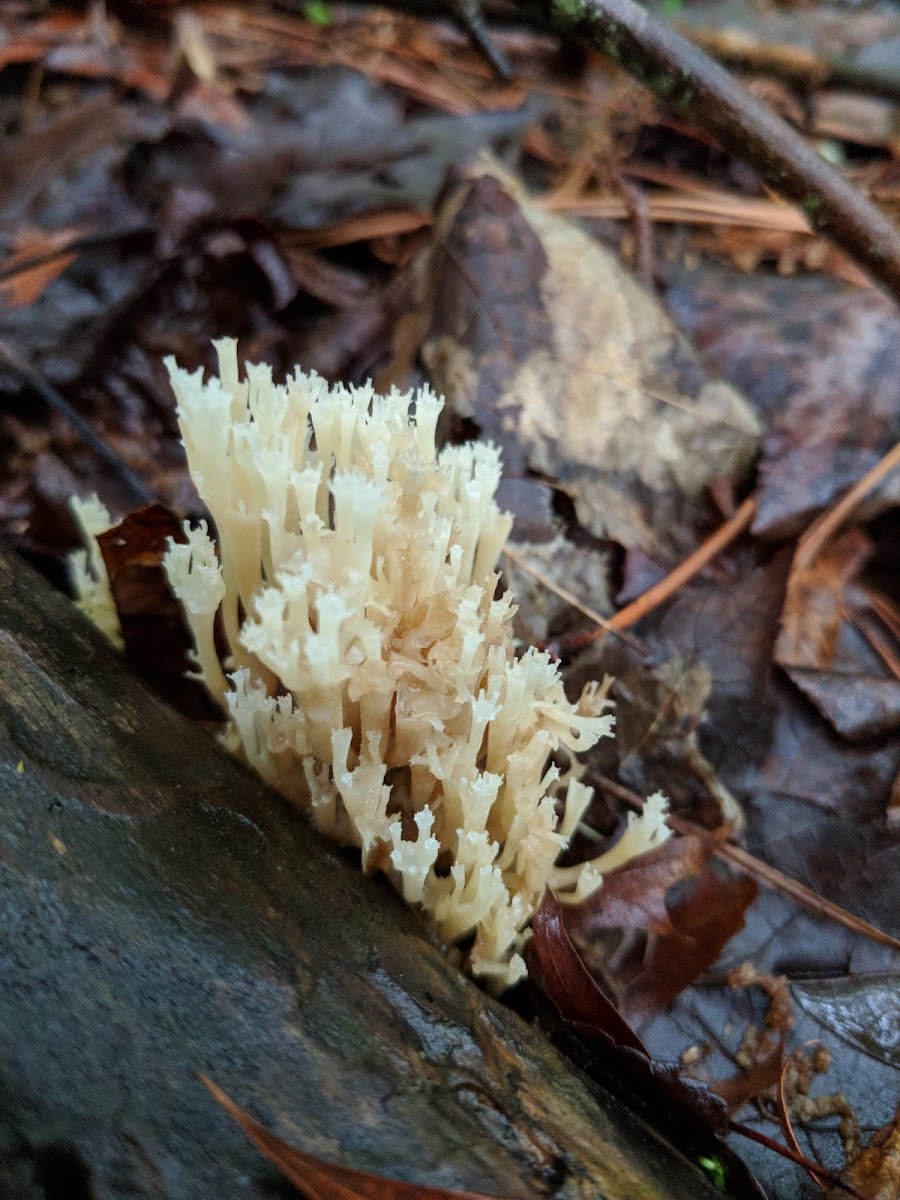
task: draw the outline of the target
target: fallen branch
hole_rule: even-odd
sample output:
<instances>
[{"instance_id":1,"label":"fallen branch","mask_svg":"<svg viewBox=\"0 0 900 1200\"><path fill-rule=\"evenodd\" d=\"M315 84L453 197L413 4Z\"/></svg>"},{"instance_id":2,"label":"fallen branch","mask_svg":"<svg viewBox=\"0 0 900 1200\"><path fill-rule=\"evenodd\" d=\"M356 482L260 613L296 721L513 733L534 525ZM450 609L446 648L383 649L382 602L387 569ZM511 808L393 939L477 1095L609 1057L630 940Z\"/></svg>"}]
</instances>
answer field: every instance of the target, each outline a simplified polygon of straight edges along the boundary
<instances>
[{"instance_id":1,"label":"fallen branch","mask_svg":"<svg viewBox=\"0 0 900 1200\"><path fill-rule=\"evenodd\" d=\"M522 0L514 5L504 0L489 0L481 5L485 18L530 25L596 50L620 66L680 116L714 137L725 150L751 165L770 188L799 207L812 227L848 253L900 301L900 231L876 206L852 186L795 130L747 91L724 67L633 0ZM388 0L389 6L420 15L447 15L451 8L446 0Z\"/></svg>"},{"instance_id":2,"label":"fallen branch","mask_svg":"<svg viewBox=\"0 0 900 1200\"><path fill-rule=\"evenodd\" d=\"M812 226L848 252L900 300L900 230L834 169L796 131L743 88L727 70L632 0L531 0L525 7L542 15L549 26L606 55L651 90L676 113L714 136L726 150L751 164L771 188L803 209Z\"/></svg>"}]
</instances>

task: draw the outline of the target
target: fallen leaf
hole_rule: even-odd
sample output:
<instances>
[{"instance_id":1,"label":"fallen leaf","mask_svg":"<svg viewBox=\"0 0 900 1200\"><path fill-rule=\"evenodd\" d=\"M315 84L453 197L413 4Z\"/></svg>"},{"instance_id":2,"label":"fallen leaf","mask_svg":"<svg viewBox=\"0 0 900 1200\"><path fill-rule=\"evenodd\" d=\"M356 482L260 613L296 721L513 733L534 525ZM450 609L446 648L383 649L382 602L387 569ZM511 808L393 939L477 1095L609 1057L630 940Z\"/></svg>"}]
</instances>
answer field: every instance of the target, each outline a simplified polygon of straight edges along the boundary
<instances>
[{"instance_id":1,"label":"fallen leaf","mask_svg":"<svg viewBox=\"0 0 900 1200\"><path fill-rule=\"evenodd\" d=\"M897 404L896 380L900 371L900 317L893 302L876 291L851 287L816 275L781 279L758 274L751 278L706 264L700 272L680 272L665 299L677 322L714 364L755 406L765 426L754 532L778 540L800 532L816 513L829 506L880 460L900 438L900 408ZM864 522L900 502L900 473L896 472L869 495L856 516Z\"/></svg>"},{"instance_id":2,"label":"fallen leaf","mask_svg":"<svg viewBox=\"0 0 900 1200\"><path fill-rule=\"evenodd\" d=\"M77 228L66 228L48 232L37 228L24 227L13 239L13 252L0 266L0 293L11 306L22 307L33 304L50 284L59 277L76 258L76 253L67 249L83 232Z\"/></svg>"},{"instance_id":3,"label":"fallen leaf","mask_svg":"<svg viewBox=\"0 0 900 1200\"><path fill-rule=\"evenodd\" d=\"M848 1044L879 1061L900 1069L900 973L861 975L824 979L799 980L793 984L792 991L795 1000L809 1015Z\"/></svg>"},{"instance_id":4,"label":"fallen leaf","mask_svg":"<svg viewBox=\"0 0 900 1200\"><path fill-rule=\"evenodd\" d=\"M635 859L604 877L603 886L575 910L574 918L582 935L589 935L591 931L623 927L640 928L657 934L670 935L675 932L666 905L666 895L674 885L696 874L709 861L710 849L700 837L690 835L671 838L660 847Z\"/></svg>"},{"instance_id":5,"label":"fallen leaf","mask_svg":"<svg viewBox=\"0 0 900 1200\"><path fill-rule=\"evenodd\" d=\"M623 1011L633 1020L647 1019L670 1004L678 994L715 962L725 945L743 926L745 912L757 897L757 884L745 875L726 879L712 866L705 869L689 892L669 909L669 917L675 929L674 935L655 939L639 971L625 985L622 992Z\"/></svg>"},{"instance_id":6,"label":"fallen leaf","mask_svg":"<svg viewBox=\"0 0 900 1200\"><path fill-rule=\"evenodd\" d=\"M481 1193L454 1190L405 1182L326 1162L296 1149L252 1119L206 1076L198 1075L200 1080L220 1105L241 1128L250 1140L308 1200L490 1200Z\"/></svg>"},{"instance_id":7,"label":"fallen leaf","mask_svg":"<svg viewBox=\"0 0 900 1200\"><path fill-rule=\"evenodd\" d=\"M776 713L768 752L753 783L753 804L748 813L746 849L780 871L888 933L897 934L897 881L900 862L900 832L885 829L884 811L900 761L900 740L895 736L849 742L838 737L816 710L787 681L774 680L771 688ZM815 962L817 972L842 969L846 948L819 959L819 950L827 944L827 927L808 943L790 943L806 963ZM837 948L843 939L835 932Z\"/></svg>"},{"instance_id":8,"label":"fallen leaf","mask_svg":"<svg viewBox=\"0 0 900 1200\"><path fill-rule=\"evenodd\" d=\"M49 118L42 124L9 140L0 153L0 216L6 222L20 218L35 194L77 160L86 158L111 145L122 135L125 117L109 94L102 93L65 108Z\"/></svg>"},{"instance_id":9,"label":"fallen leaf","mask_svg":"<svg viewBox=\"0 0 900 1200\"><path fill-rule=\"evenodd\" d=\"M515 477L535 472L555 485L574 505L577 520L593 535L637 547L667 563L693 548L695 528L705 514L702 495L713 480L741 475L755 452L759 427L750 409L733 388L710 378L664 312L612 255L575 224L542 210L494 161L481 157L449 190L439 212L431 245L414 267L421 291L409 320L417 324L422 356L433 382L457 418L476 422L481 432L502 446L506 470Z\"/></svg>"},{"instance_id":10,"label":"fallen leaf","mask_svg":"<svg viewBox=\"0 0 900 1200\"><path fill-rule=\"evenodd\" d=\"M872 545L861 530L854 526L823 548L811 563L797 565L791 570L774 659L842 737L856 739L884 734L900 726L900 679L886 664L882 647L896 642L887 628L877 632L865 622L875 616L866 590L857 586L857 578L872 554ZM896 657L892 649L888 651L889 661Z\"/></svg>"},{"instance_id":11,"label":"fallen leaf","mask_svg":"<svg viewBox=\"0 0 900 1200\"><path fill-rule=\"evenodd\" d=\"M170 539L181 543L185 537L181 521L163 505L152 505L130 515L97 538L107 571L128 657L143 676L157 687L178 708L190 715L210 718L213 714L202 688L187 676L192 641L181 607L171 590L162 563Z\"/></svg>"},{"instance_id":12,"label":"fallen leaf","mask_svg":"<svg viewBox=\"0 0 900 1200\"><path fill-rule=\"evenodd\" d=\"M565 927L562 906L554 894L548 892L533 922L533 936L529 945L531 953L536 962L548 994L564 1021L578 1028L580 1032L600 1033L620 1046L626 1046L649 1058L649 1054L638 1036L623 1018L613 1003L602 991L587 969L571 941Z\"/></svg>"},{"instance_id":13,"label":"fallen leaf","mask_svg":"<svg viewBox=\"0 0 900 1200\"><path fill-rule=\"evenodd\" d=\"M870 1200L896 1200L900 1195L900 1107L893 1120L876 1132L867 1145L843 1174L842 1178ZM833 1200L846 1194L837 1188L829 1191Z\"/></svg>"},{"instance_id":14,"label":"fallen leaf","mask_svg":"<svg viewBox=\"0 0 900 1200\"><path fill-rule=\"evenodd\" d=\"M616 1091L646 1119L693 1157L712 1156L724 1162L732 1193L746 1197L762 1197L758 1184L720 1138L729 1130L726 1104L703 1083L682 1073L677 1065L653 1060L643 1043L591 976L565 929L562 904L549 892L533 922L533 935L526 950L531 980L546 995L562 1027L557 1030L551 1022L548 1031L587 1073Z\"/></svg>"},{"instance_id":15,"label":"fallen leaf","mask_svg":"<svg viewBox=\"0 0 900 1200\"><path fill-rule=\"evenodd\" d=\"M615 680L611 694L618 704L615 746L600 745L588 760L604 774L615 773L622 782L642 796L660 790L669 798L673 810L713 829L724 823L740 828L745 820L741 809L703 750L701 738L713 684L710 670L693 654L672 653L671 645L658 641L661 660L654 663L617 639L607 638L580 661L572 674L573 685L609 673ZM616 759L611 773L607 762L611 755Z\"/></svg>"},{"instance_id":16,"label":"fallen leaf","mask_svg":"<svg viewBox=\"0 0 900 1200\"><path fill-rule=\"evenodd\" d=\"M726 1103L729 1113L734 1114L745 1104L777 1085L782 1075L784 1056L784 1045L782 1040L770 1047L767 1053L747 1069L711 1084L711 1090Z\"/></svg>"}]
</instances>

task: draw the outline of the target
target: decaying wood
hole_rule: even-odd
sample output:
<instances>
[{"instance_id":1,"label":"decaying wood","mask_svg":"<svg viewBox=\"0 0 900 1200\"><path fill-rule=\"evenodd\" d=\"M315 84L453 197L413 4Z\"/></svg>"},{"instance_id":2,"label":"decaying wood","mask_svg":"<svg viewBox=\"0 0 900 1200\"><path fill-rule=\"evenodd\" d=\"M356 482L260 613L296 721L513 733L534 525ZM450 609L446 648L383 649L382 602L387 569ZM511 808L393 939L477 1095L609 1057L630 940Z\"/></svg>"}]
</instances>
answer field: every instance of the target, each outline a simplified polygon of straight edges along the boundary
<instances>
[{"instance_id":1,"label":"decaying wood","mask_svg":"<svg viewBox=\"0 0 900 1200\"><path fill-rule=\"evenodd\" d=\"M134 678L69 603L20 561L0 551L0 899L3 965L0 982L0 1194L21 1200L74 1199L274 1197L285 1187L195 1079L205 1073L269 1128L320 1157L395 1176L504 1196L698 1198L716 1194L699 1171L611 1099L593 1094L538 1033L456 973L387 886L360 876L351 860L321 841L299 816L225 755L212 739L171 712Z\"/></svg>"}]
</instances>

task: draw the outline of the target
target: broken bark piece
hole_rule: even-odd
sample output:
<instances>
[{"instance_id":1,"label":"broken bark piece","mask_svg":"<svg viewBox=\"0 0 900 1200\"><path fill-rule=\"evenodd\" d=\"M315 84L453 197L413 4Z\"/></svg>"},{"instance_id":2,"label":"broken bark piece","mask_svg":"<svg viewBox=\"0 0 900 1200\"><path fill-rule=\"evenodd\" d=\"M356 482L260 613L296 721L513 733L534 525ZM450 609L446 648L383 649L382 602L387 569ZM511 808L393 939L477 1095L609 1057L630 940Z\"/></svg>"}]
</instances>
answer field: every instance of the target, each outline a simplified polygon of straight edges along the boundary
<instances>
[{"instance_id":1,"label":"broken bark piece","mask_svg":"<svg viewBox=\"0 0 900 1200\"><path fill-rule=\"evenodd\" d=\"M42 1181L58 1162L96 1200L141 1196L219 1200L223 1196L272 1197L277 1177L194 1077L206 1073L268 1128L319 1157L387 1175L508 1197L698 1198L717 1194L699 1171L613 1099L591 1091L537 1033L449 967L417 919L386 886L365 877L281 800L133 678L78 612L25 565L0 551L0 905L5 961L0 983L0 1195L46 1197Z\"/></svg>"}]
</instances>

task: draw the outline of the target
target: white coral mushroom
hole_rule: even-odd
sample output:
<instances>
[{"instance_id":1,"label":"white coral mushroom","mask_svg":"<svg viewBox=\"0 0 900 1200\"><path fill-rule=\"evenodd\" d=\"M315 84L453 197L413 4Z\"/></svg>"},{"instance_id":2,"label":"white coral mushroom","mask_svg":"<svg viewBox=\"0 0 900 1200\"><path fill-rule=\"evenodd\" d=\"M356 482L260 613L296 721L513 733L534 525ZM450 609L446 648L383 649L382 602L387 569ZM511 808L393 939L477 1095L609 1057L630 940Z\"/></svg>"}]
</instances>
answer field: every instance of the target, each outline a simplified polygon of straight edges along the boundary
<instances>
[{"instance_id":1,"label":"white coral mushroom","mask_svg":"<svg viewBox=\"0 0 900 1200\"><path fill-rule=\"evenodd\" d=\"M74 496L70 501L70 508L79 528L85 548L71 552L68 561L69 576L79 607L117 649L124 649L124 640L106 566L97 539L115 524L108 511L96 495L84 500Z\"/></svg>"},{"instance_id":2,"label":"white coral mushroom","mask_svg":"<svg viewBox=\"0 0 900 1200\"><path fill-rule=\"evenodd\" d=\"M170 550L165 565L195 635L197 668L212 695L224 700L230 719L227 740L260 774L309 812L324 833L361 848L364 868L388 872L408 901L421 905L446 943L465 942L472 971L500 989L525 974L521 952L530 919L592 794L572 778L563 802L558 771L547 759L561 745L580 752L611 732L613 721L595 688L577 706L568 703L556 664L536 649L513 655L510 595L497 598L496 562L512 524L493 499L500 476L499 452L489 443L435 450L435 430L442 403L426 388L414 394L375 395L371 388L330 387L319 377L298 372L278 386L266 366L248 366L241 381L234 341L218 342L219 380L169 366L191 473L216 525L218 562L203 526ZM596 866L557 872L554 882L580 898L600 882ZM627 832L619 859L665 835L651 805L652 832L643 820ZM214 650L212 621L218 611L227 648L227 682Z\"/></svg>"}]
</instances>

